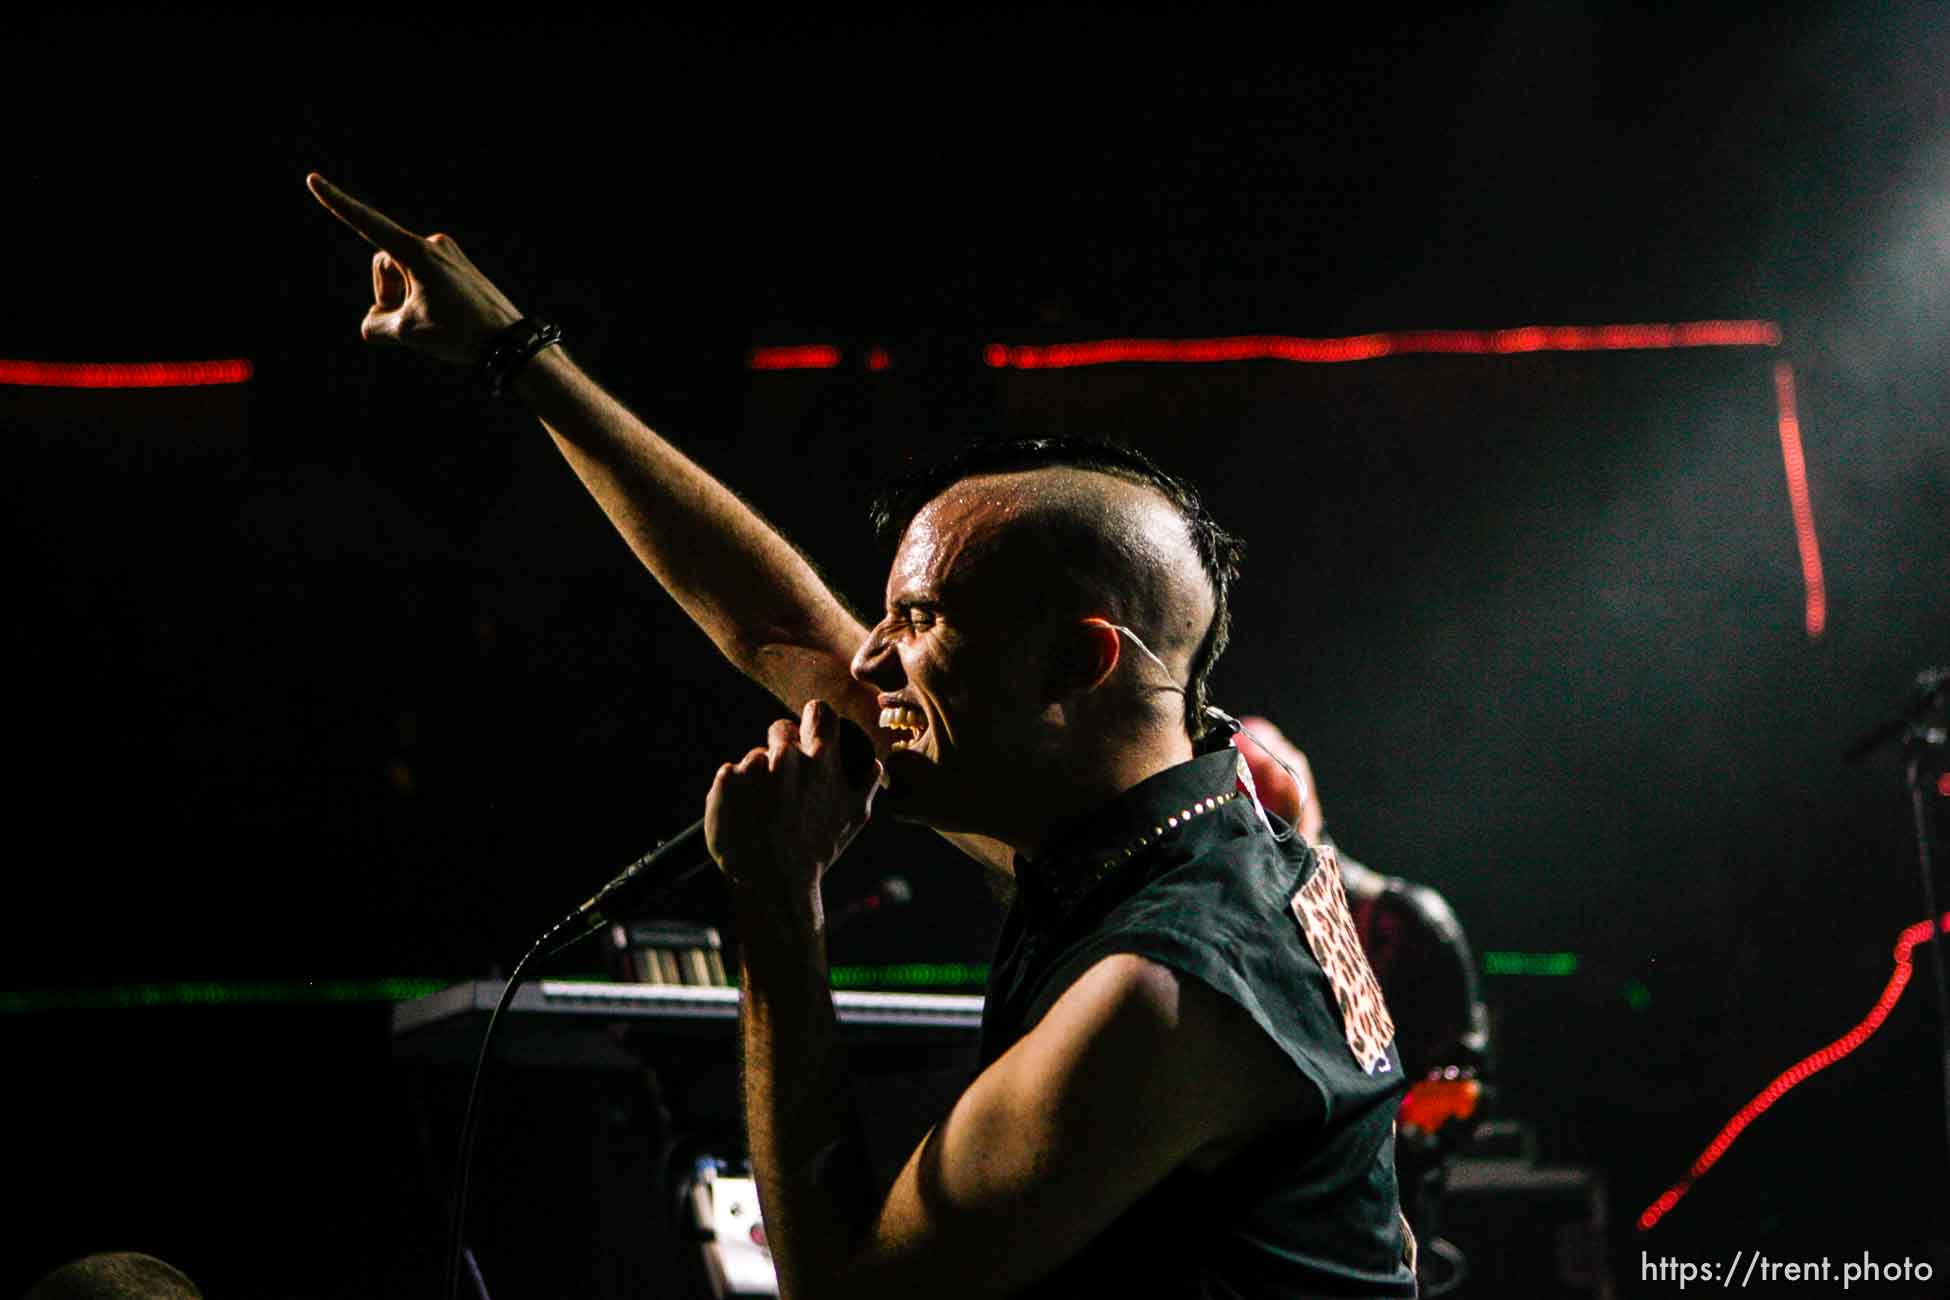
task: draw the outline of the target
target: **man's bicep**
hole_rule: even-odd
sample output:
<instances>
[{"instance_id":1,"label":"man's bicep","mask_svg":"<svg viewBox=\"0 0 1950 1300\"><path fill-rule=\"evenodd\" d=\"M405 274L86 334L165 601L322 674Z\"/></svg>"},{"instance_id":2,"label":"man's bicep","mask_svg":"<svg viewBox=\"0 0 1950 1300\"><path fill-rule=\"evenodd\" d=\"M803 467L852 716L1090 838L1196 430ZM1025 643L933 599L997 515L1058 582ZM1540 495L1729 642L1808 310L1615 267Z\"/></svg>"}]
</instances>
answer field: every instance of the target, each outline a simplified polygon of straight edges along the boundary
<instances>
[{"instance_id":1,"label":"man's bicep","mask_svg":"<svg viewBox=\"0 0 1950 1300\"><path fill-rule=\"evenodd\" d=\"M909 1160L888 1197L857 1280L860 1295L951 1282L957 1294L1008 1293L1056 1268L1203 1148L1230 1137L1243 1118L1237 1088L1250 1085L1225 1077L1219 1067L1236 1055L1235 1023L1211 1016L1210 990L1192 989L1173 972L1139 957L1117 954L1094 965L1068 989L1033 1030L980 1076Z\"/></svg>"},{"instance_id":2,"label":"man's bicep","mask_svg":"<svg viewBox=\"0 0 1950 1300\"><path fill-rule=\"evenodd\" d=\"M836 627L818 641L810 644L772 640L761 643L752 650L748 662L739 666L795 716L810 699L822 699L875 740L876 751L884 753L891 740L878 726L878 708L873 690L850 676L850 651L845 645L844 627Z\"/></svg>"}]
</instances>

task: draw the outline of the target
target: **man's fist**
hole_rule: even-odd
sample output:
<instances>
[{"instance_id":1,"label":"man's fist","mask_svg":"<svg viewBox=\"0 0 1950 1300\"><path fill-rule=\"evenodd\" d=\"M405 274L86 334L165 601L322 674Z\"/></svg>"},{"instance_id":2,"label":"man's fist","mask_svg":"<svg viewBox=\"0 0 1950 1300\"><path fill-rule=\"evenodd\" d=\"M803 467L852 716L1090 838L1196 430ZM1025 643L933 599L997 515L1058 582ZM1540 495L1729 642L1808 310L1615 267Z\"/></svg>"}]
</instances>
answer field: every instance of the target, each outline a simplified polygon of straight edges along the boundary
<instances>
[{"instance_id":1,"label":"man's fist","mask_svg":"<svg viewBox=\"0 0 1950 1300\"><path fill-rule=\"evenodd\" d=\"M749 751L740 762L722 764L707 795L704 832L710 852L734 888L785 903L791 910L816 901L819 879L868 821L879 775L863 787L850 783L841 763L839 716L821 700L808 701L798 722L782 718L769 728L766 745Z\"/></svg>"},{"instance_id":2,"label":"man's fist","mask_svg":"<svg viewBox=\"0 0 1950 1300\"><path fill-rule=\"evenodd\" d=\"M522 317L510 300L474 267L454 240L440 232L423 238L408 231L377 210L340 190L317 173L309 174L305 183L323 206L375 247L372 266L374 300L361 325L361 337L369 342L400 345L450 363L470 365L480 362L487 340Z\"/></svg>"}]
</instances>

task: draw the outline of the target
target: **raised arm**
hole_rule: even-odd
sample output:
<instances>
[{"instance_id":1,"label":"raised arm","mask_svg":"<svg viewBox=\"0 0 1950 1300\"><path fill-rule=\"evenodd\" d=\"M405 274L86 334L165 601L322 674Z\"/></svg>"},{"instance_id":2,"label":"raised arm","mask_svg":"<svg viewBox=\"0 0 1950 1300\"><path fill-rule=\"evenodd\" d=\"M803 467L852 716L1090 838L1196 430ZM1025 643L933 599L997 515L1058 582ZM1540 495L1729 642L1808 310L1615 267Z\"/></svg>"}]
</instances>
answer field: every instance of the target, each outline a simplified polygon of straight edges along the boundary
<instances>
[{"instance_id":1,"label":"raised arm","mask_svg":"<svg viewBox=\"0 0 1950 1300\"><path fill-rule=\"evenodd\" d=\"M866 634L800 553L752 509L601 388L558 347L547 348L517 374L513 389L542 421L595 499L645 566L736 667L796 712L809 699L822 697L866 729L883 752L892 738L879 730L873 693L848 675L848 661ZM453 364L474 365L492 338L523 315L444 233L420 237L313 173L306 183L321 204L373 245L374 302L360 329L367 342L399 346Z\"/></svg>"},{"instance_id":2,"label":"raised arm","mask_svg":"<svg viewBox=\"0 0 1950 1300\"><path fill-rule=\"evenodd\" d=\"M515 390L546 427L575 471L639 559L732 663L795 712L814 697L825 700L876 735L878 709L871 690L850 677L848 662L867 634L802 555L747 504L646 425L587 375L558 347L544 352L517 377Z\"/></svg>"}]
</instances>

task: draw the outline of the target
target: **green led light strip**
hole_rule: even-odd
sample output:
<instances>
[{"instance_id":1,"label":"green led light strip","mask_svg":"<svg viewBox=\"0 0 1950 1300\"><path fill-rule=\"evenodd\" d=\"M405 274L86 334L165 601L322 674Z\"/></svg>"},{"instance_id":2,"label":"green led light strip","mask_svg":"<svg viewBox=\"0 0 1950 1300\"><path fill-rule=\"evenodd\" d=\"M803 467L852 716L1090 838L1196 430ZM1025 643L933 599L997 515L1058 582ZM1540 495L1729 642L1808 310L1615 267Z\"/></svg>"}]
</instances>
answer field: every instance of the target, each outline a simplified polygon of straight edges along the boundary
<instances>
[{"instance_id":1,"label":"green led light strip","mask_svg":"<svg viewBox=\"0 0 1950 1300\"><path fill-rule=\"evenodd\" d=\"M887 987L908 988L949 988L984 985L988 967L983 964L955 963L911 963L896 965L846 965L831 967L830 982L833 988Z\"/></svg>"},{"instance_id":2,"label":"green led light strip","mask_svg":"<svg viewBox=\"0 0 1950 1300\"><path fill-rule=\"evenodd\" d=\"M307 981L211 981L137 984L101 988L24 990L0 992L0 1014L87 1010L116 1010L215 1005L267 1005L399 1001L430 994L448 986L451 980L393 978L360 980L346 979Z\"/></svg>"},{"instance_id":3,"label":"green led light strip","mask_svg":"<svg viewBox=\"0 0 1950 1300\"><path fill-rule=\"evenodd\" d=\"M1547 952L1493 951L1482 953L1482 969L1486 975L1509 976L1568 976L1576 974L1579 968L1579 956L1573 952Z\"/></svg>"}]
</instances>

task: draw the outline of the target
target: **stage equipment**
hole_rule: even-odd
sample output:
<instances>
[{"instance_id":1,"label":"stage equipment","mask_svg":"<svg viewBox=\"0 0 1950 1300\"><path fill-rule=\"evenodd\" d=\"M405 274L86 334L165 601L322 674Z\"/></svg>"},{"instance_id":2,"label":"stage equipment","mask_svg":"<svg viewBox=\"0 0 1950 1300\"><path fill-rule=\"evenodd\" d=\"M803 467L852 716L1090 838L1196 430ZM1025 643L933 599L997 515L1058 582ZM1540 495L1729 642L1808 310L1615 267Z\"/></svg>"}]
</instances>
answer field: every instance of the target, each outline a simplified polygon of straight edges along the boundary
<instances>
[{"instance_id":1,"label":"stage equipment","mask_svg":"<svg viewBox=\"0 0 1950 1300\"><path fill-rule=\"evenodd\" d=\"M607 933L609 966L616 979L640 984L727 987L731 984L723 962L721 936L715 927L678 921L641 921L610 926Z\"/></svg>"},{"instance_id":2,"label":"stage equipment","mask_svg":"<svg viewBox=\"0 0 1950 1300\"><path fill-rule=\"evenodd\" d=\"M1614 1290L1606 1254L1607 1202L1600 1179L1587 1168L1536 1166L1532 1137L1522 1126L1505 1121L1483 1126L1478 1142L1482 1149L1514 1151L1494 1158L1460 1158L1449 1168L1443 1204L1443 1237L1468 1260L1467 1279L1456 1293L1458 1298L1520 1296L1528 1300L1611 1300Z\"/></svg>"},{"instance_id":3,"label":"stage equipment","mask_svg":"<svg viewBox=\"0 0 1950 1300\"><path fill-rule=\"evenodd\" d=\"M716 1297L778 1296L777 1274L765 1236L755 1180L748 1171L730 1173L723 1161L705 1156L697 1161L687 1196L705 1267L707 1283Z\"/></svg>"},{"instance_id":4,"label":"stage equipment","mask_svg":"<svg viewBox=\"0 0 1950 1300\"><path fill-rule=\"evenodd\" d=\"M396 1055L410 1065L452 1068L479 1061L487 1026L499 1006L493 1053L497 1066L531 1070L525 1090L544 1089L543 1077L576 1074L614 1081L601 1091L612 1103L588 1108L604 1143L645 1141L640 1121L618 1126L609 1109L625 1096L634 1113L654 1116L645 1160L655 1157L640 1185L603 1181L601 1203L616 1203L619 1231L635 1231L645 1242L644 1266L684 1268L685 1286L708 1288L721 1281L730 1291L673 1290L670 1294L777 1294L745 1289L755 1243L743 1213L743 1243L730 1259L714 1259L712 1242L724 1240L716 1220L738 1201L742 1164L736 1059L740 993L736 988L541 979L522 985L509 1000L502 981L473 980L394 1006L391 1019ZM833 993L839 1034L853 1068L871 1161L890 1176L973 1073L983 1000L980 996L839 990ZM711 1186L700 1200L701 1168L709 1163ZM657 1222L645 1231L644 1214L654 1214Z\"/></svg>"},{"instance_id":5,"label":"stage equipment","mask_svg":"<svg viewBox=\"0 0 1950 1300\"><path fill-rule=\"evenodd\" d=\"M708 1037L731 1043L737 1026L740 991L732 988L542 980L519 988L510 1001L501 981L475 980L394 1006L392 1029L400 1055L422 1062L451 1064L472 1058L495 1008L503 1008L506 1053L496 1056L512 1063L590 1068L641 1069L643 1060L622 1048L607 1028L614 1023L655 1036ZM980 995L926 994L837 990L832 994L842 1039L857 1046L890 1045L905 1049L968 1046L979 1032L983 1001Z\"/></svg>"},{"instance_id":6,"label":"stage equipment","mask_svg":"<svg viewBox=\"0 0 1950 1300\"><path fill-rule=\"evenodd\" d=\"M458 1300L464 1241L463 1231L481 1086L497 1021L519 990L530 965L537 959L557 953L608 924L608 913L627 907L635 907L661 896L713 865L708 857L695 861L703 846L703 817L634 862L539 938L517 962L486 1023L465 1109L456 1172L444 1294L448 1300ZM857 790L865 791L877 778L877 766L870 740L857 725L839 717L837 731L840 763L847 780Z\"/></svg>"}]
</instances>

